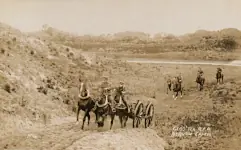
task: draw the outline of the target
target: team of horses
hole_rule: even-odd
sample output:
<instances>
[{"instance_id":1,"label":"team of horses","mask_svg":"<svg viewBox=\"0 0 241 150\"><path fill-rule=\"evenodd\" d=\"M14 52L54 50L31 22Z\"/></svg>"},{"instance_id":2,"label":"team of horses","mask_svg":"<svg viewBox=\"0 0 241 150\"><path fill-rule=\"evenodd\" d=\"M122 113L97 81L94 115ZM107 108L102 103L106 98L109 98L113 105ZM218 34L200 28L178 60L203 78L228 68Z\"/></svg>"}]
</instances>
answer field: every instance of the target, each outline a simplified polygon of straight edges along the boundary
<instances>
[{"instance_id":1,"label":"team of horses","mask_svg":"<svg viewBox=\"0 0 241 150\"><path fill-rule=\"evenodd\" d=\"M170 79L170 75L167 80L166 94L168 94L169 90L171 92L173 92L173 96L174 100L176 100L180 92L180 97L184 96L183 95L184 86L183 88L182 84L182 81L179 81L177 77L171 78ZM197 87L199 91L202 91L204 87L205 81L205 77L199 74L196 78L195 82L197 83ZM218 71L216 74L216 83L218 84L223 83L224 78L224 74L222 72Z\"/></svg>"},{"instance_id":2,"label":"team of horses","mask_svg":"<svg viewBox=\"0 0 241 150\"><path fill-rule=\"evenodd\" d=\"M81 129L84 129L86 118L88 118L88 126L90 122L90 112L93 112L95 115L95 123L96 123L98 127L103 127L106 119L108 115L110 118L110 128L111 130L114 122L115 116L119 117L120 124L122 128L126 127L126 124L129 118L133 120L133 128L138 127L144 114L151 114L152 116L150 117L146 117L145 120L145 127L149 127L152 120L154 108L153 104L149 102L146 106L146 109L144 109L144 105L138 100L136 103L130 104L127 106L124 105L122 98L119 92L118 93L116 89L109 90L105 90L103 96L99 98L94 99L87 94L83 92L83 94L80 93L77 106L77 117L76 119L78 123L79 119L79 116L80 110L84 111L83 121L82 124ZM84 95L86 96L81 96Z\"/></svg>"},{"instance_id":3,"label":"team of horses","mask_svg":"<svg viewBox=\"0 0 241 150\"><path fill-rule=\"evenodd\" d=\"M84 125L87 117L88 119L88 126L90 123L90 112L93 112L95 115L95 121L98 127L103 127L107 116L109 116L111 121L110 122L110 128L111 130L114 122L115 116L119 117L120 124L122 128L126 127L126 124L129 118L133 120L133 128L138 127L144 115L145 115L145 127L150 126L153 118L154 109L154 105L152 103L148 103L145 108L139 100L135 103L126 105L124 105L121 94L114 88L109 91L108 90L104 91L103 97L97 98L90 97L88 90L84 92L82 91L79 96L77 107L77 123L79 120L79 116L80 110L84 111L83 121L82 124L81 129L84 129ZM170 76L167 80L167 95L168 91L173 92L173 97L175 101L180 93L181 97L183 96L183 90L182 81L178 80L178 78L171 79ZM195 81L197 83L197 87L199 91L203 90L205 82L205 77L201 75L198 75ZM224 75L220 72L216 72L216 78L217 84L223 83Z\"/></svg>"}]
</instances>

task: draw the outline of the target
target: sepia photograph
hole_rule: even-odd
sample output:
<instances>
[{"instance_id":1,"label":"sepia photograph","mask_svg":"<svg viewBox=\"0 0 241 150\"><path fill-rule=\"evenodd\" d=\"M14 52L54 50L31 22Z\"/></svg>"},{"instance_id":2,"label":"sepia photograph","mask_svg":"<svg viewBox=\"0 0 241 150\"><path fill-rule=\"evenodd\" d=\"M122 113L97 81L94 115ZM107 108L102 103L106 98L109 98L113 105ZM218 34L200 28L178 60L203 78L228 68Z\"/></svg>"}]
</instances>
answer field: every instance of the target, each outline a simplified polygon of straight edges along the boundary
<instances>
[{"instance_id":1,"label":"sepia photograph","mask_svg":"<svg viewBox=\"0 0 241 150\"><path fill-rule=\"evenodd\" d=\"M241 0L235 0L0 0L0 150L241 150L241 8Z\"/></svg>"}]
</instances>

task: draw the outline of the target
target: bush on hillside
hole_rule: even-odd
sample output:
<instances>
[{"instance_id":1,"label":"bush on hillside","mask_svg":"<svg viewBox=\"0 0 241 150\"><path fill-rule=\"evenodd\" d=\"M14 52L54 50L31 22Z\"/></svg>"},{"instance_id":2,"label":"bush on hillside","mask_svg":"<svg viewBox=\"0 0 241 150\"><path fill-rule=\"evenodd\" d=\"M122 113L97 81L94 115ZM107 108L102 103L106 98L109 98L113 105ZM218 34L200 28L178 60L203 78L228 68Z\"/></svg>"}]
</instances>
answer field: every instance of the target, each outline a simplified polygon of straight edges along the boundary
<instances>
[{"instance_id":1,"label":"bush on hillside","mask_svg":"<svg viewBox=\"0 0 241 150\"><path fill-rule=\"evenodd\" d=\"M226 50L232 50L236 48L237 44L237 43L233 37L228 36L226 37L221 38L218 42L218 44L220 47L225 49Z\"/></svg>"},{"instance_id":2,"label":"bush on hillside","mask_svg":"<svg viewBox=\"0 0 241 150\"><path fill-rule=\"evenodd\" d=\"M218 48L225 51L231 51L235 49L238 45L234 38L235 37L229 36L223 36L220 38L219 38L215 36L204 36L202 40L201 39L201 43L203 42L205 46L205 47L210 48Z\"/></svg>"}]
</instances>

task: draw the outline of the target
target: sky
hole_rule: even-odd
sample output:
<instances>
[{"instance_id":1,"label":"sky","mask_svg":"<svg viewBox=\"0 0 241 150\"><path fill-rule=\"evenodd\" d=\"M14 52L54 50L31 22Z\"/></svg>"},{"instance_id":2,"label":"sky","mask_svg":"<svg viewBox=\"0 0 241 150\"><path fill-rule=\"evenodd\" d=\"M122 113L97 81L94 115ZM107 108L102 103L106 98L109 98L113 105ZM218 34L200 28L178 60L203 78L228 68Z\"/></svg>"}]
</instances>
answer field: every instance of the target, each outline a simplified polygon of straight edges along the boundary
<instances>
[{"instance_id":1,"label":"sky","mask_svg":"<svg viewBox=\"0 0 241 150\"><path fill-rule=\"evenodd\" d=\"M51 26L68 32L80 34L90 34L95 35L113 33L127 31L139 31L151 34L160 33L169 33L177 35L193 32L200 29L211 30L218 30L224 28L236 28L241 29L241 0L0 0L0 22L8 24L25 32L40 30L43 24L47 24Z\"/></svg>"}]
</instances>

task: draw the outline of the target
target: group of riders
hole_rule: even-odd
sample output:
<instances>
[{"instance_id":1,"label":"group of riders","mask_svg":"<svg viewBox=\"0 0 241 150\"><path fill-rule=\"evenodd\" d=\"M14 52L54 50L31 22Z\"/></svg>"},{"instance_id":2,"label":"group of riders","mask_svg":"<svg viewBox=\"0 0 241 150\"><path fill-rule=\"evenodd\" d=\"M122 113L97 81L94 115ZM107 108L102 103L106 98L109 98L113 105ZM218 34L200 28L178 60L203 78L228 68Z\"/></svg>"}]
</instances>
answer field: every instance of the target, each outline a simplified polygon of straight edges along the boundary
<instances>
[{"instance_id":1,"label":"group of riders","mask_svg":"<svg viewBox=\"0 0 241 150\"><path fill-rule=\"evenodd\" d=\"M121 96L120 97L125 107L128 108L128 103L127 103L124 95L126 92L126 90L124 82L122 81L119 82L119 86L117 87L111 87L111 85L108 80L108 76L107 78L106 76L102 78L105 80L103 80L98 88L99 90L100 95L99 95L98 99L106 98L106 95L109 103L112 107L112 111L115 111L114 102L116 102L117 101L112 101L110 97L111 95L111 90L113 90L115 89L117 93L114 98L114 100L117 100L117 96ZM79 81L80 81L79 92L79 97L82 96L80 97L87 96L85 97L89 96L89 91L85 81L84 82L80 76ZM95 107L92 109L96 109L96 104ZM80 95L83 93L85 95ZM129 109L128 110L129 112Z\"/></svg>"},{"instance_id":2,"label":"group of riders","mask_svg":"<svg viewBox=\"0 0 241 150\"><path fill-rule=\"evenodd\" d=\"M202 77L204 75L204 71L199 67L197 77ZM219 66L217 69L217 73L222 73L222 70Z\"/></svg>"},{"instance_id":3,"label":"group of riders","mask_svg":"<svg viewBox=\"0 0 241 150\"><path fill-rule=\"evenodd\" d=\"M172 81L169 75L168 81L167 81L169 85L174 82L173 86L174 84L174 86L180 84L184 83L183 82L183 77L181 73L178 74L178 75L174 77L174 81L173 79ZM201 67L198 68L197 77L197 81L198 79L199 78L204 76L204 72L201 68ZM217 69L217 73L222 73L222 70L219 66Z\"/></svg>"}]
</instances>

